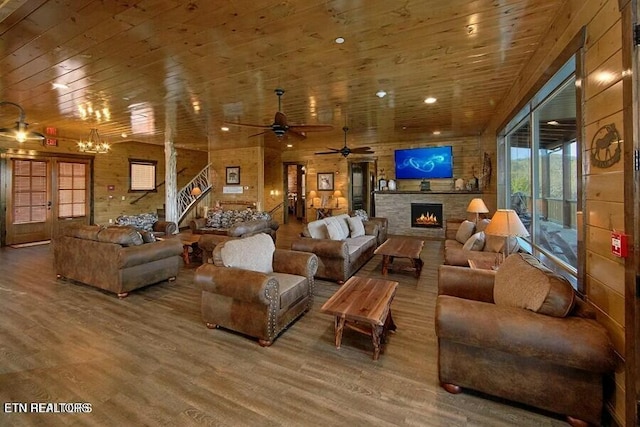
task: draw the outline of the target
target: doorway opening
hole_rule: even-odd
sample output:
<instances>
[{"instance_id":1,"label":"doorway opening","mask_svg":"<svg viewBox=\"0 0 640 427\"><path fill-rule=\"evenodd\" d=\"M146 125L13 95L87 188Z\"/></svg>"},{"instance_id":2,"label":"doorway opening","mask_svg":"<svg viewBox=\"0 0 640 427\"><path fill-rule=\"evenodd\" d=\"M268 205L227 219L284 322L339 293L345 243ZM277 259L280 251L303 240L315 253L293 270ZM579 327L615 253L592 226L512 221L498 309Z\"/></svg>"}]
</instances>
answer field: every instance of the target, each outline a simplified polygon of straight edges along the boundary
<instances>
[{"instance_id":1,"label":"doorway opening","mask_svg":"<svg viewBox=\"0 0 640 427\"><path fill-rule=\"evenodd\" d=\"M305 202L306 186L306 168L304 163L284 163L284 187L286 190L286 195L283 218L285 224L296 222L304 222L306 215L306 206Z\"/></svg>"},{"instance_id":2,"label":"doorway opening","mask_svg":"<svg viewBox=\"0 0 640 427\"><path fill-rule=\"evenodd\" d=\"M375 209L373 193L375 191L377 178L376 179L377 163L375 159L355 159L349 161L349 210L354 211L359 209L363 209L371 216L375 216Z\"/></svg>"}]
</instances>

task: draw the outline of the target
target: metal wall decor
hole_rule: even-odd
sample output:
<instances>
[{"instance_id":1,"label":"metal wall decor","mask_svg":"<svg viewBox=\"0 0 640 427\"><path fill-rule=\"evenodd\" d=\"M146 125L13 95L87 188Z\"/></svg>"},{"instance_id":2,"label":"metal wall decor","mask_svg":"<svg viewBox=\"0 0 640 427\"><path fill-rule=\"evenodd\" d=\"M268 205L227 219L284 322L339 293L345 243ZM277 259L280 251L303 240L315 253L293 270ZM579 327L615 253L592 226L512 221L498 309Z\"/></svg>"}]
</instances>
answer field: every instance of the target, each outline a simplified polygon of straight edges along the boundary
<instances>
[{"instance_id":1,"label":"metal wall decor","mask_svg":"<svg viewBox=\"0 0 640 427\"><path fill-rule=\"evenodd\" d=\"M592 140L590 149L591 153L590 158L593 165L602 168L608 168L612 166L621 159L621 147L622 141L614 123L610 123L602 127L597 131Z\"/></svg>"}]
</instances>

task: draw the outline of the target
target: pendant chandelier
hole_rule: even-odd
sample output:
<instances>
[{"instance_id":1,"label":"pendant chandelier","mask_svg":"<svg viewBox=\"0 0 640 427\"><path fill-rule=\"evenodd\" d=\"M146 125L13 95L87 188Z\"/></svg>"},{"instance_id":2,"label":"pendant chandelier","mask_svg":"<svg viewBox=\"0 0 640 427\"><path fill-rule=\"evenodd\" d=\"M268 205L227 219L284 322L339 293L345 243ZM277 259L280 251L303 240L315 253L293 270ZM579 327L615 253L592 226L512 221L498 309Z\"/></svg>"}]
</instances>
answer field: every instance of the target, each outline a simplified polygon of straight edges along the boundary
<instances>
[{"instance_id":1,"label":"pendant chandelier","mask_svg":"<svg viewBox=\"0 0 640 427\"><path fill-rule=\"evenodd\" d=\"M92 128L89 135L88 139L84 141L82 140L78 142L78 149L80 152L96 154L107 153L110 149L110 145L102 140L96 128Z\"/></svg>"}]
</instances>

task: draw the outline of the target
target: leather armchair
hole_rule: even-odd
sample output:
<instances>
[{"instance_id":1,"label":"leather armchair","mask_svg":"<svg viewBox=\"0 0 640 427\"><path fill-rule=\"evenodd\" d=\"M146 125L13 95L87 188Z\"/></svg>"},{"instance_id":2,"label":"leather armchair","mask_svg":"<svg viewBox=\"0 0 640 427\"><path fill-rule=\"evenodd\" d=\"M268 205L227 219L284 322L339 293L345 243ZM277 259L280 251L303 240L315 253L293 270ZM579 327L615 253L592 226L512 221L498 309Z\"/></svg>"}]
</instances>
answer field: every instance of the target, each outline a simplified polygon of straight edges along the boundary
<instances>
[{"instance_id":1,"label":"leather armchair","mask_svg":"<svg viewBox=\"0 0 640 427\"><path fill-rule=\"evenodd\" d=\"M219 244L232 239L247 237L261 233L269 235L275 244L276 240L277 230L279 226L278 222L274 220L251 220L253 221L239 222L224 230L216 234L207 233L202 235L198 242L198 246L203 252L203 262L205 263L212 258L215 247Z\"/></svg>"},{"instance_id":2,"label":"leather armchair","mask_svg":"<svg viewBox=\"0 0 640 427\"><path fill-rule=\"evenodd\" d=\"M438 369L440 382L447 391L457 393L465 387L565 415L572 425L600 424L603 405L603 377L614 369L615 357L607 331L595 319L594 313L584 301L578 300L570 313L564 317L554 317L519 308L494 304L494 285L497 272L442 265L439 269L435 322L438 339Z\"/></svg>"},{"instance_id":3,"label":"leather armchair","mask_svg":"<svg viewBox=\"0 0 640 427\"><path fill-rule=\"evenodd\" d=\"M195 283L202 288L202 301L201 305L202 317L208 328L223 327L256 338L261 346L270 346L280 333L311 307L313 301L314 285L314 275L318 266L317 257L313 254L275 248L272 265L274 273L266 273L244 269L224 266L221 253L227 242L223 242L214 248L214 264L204 264L195 271Z\"/></svg>"}]
</instances>

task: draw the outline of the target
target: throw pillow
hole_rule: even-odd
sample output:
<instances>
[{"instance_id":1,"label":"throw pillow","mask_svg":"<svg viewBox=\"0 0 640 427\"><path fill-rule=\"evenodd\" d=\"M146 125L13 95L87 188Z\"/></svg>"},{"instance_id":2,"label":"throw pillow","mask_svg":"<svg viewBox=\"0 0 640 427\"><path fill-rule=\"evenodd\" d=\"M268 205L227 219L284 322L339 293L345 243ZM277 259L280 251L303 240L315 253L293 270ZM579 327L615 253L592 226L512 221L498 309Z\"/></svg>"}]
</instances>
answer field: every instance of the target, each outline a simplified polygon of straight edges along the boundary
<instances>
[{"instance_id":1,"label":"throw pillow","mask_svg":"<svg viewBox=\"0 0 640 427\"><path fill-rule=\"evenodd\" d=\"M486 219L486 218L479 221L476 226L476 232L484 232L487 226L490 222L490 219Z\"/></svg>"},{"instance_id":2,"label":"throw pillow","mask_svg":"<svg viewBox=\"0 0 640 427\"><path fill-rule=\"evenodd\" d=\"M341 228L342 232L343 239L349 237L350 231L348 223L349 214L341 214L334 217Z\"/></svg>"},{"instance_id":3,"label":"throw pillow","mask_svg":"<svg viewBox=\"0 0 640 427\"><path fill-rule=\"evenodd\" d=\"M465 220L461 224L457 231L456 235L456 239L459 243L464 244L471 236L474 232L475 228L475 224L471 221Z\"/></svg>"},{"instance_id":4,"label":"throw pillow","mask_svg":"<svg viewBox=\"0 0 640 427\"><path fill-rule=\"evenodd\" d=\"M311 238L318 239L328 239L329 237L326 224L324 220L317 220L311 222L307 224L307 229Z\"/></svg>"},{"instance_id":5,"label":"throw pillow","mask_svg":"<svg viewBox=\"0 0 640 427\"><path fill-rule=\"evenodd\" d=\"M363 209L358 209L354 211L354 216L358 216L361 217L362 221L366 222L367 220L368 222L368 213Z\"/></svg>"},{"instance_id":6,"label":"throw pillow","mask_svg":"<svg viewBox=\"0 0 640 427\"><path fill-rule=\"evenodd\" d=\"M474 234L467 240L463 246L463 250L476 251L482 251L485 244L485 232L479 232Z\"/></svg>"},{"instance_id":7,"label":"throw pillow","mask_svg":"<svg viewBox=\"0 0 640 427\"><path fill-rule=\"evenodd\" d=\"M227 267L239 268L269 274L273 272L272 263L275 250L275 246L271 237L264 233L260 233L249 237L226 241L221 249L221 257L223 264Z\"/></svg>"},{"instance_id":8,"label":"throw pillow","mask_svg":"<svg viewBox=\"0 0 640 427\"><path fill-rule=\"evenodd\" d=\"M365 235L364 225L360 216L354 216L347 219L350 231L350 237L357 237Z\"/></svg>"},{"instance_id":9,"label":"throw pillow","mask_svg":"<svg viewBox=\"0 0 640 427\"><path fill-rule=\"evenodd\" d=\"M333 217L325 218L325 222L328 234L331 240L343 240L348 236L345 236L343 230L340 225L338 219Z\"/></svg>"},{"instance_id":10,"label":"throw pillow","mask_svg":"<svg viewBox=\"0 0 640 427\"><path fill-rule=\"evenodd\" d=\"M495 304L526 309L539 313L555 317L566 317L571 311L575 303L575 293L570 283L563 277L556 274L544 266L532 255L521 253L510 255L496 271L494 286L494 298Z\"/></svg>"}]
</instances>

